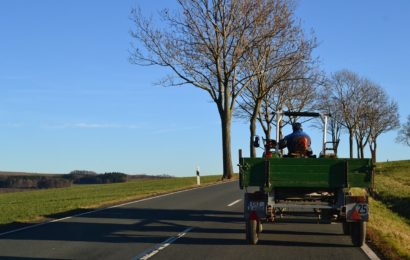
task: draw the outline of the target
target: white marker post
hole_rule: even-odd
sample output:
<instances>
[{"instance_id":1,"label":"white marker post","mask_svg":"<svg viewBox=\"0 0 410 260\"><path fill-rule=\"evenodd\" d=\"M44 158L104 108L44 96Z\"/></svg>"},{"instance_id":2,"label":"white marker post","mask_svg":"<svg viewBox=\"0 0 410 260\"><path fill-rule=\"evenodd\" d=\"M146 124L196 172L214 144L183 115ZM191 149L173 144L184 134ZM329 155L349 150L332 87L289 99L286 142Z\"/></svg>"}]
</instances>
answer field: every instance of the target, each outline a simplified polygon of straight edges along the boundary
<instances>
[{"instance_id":1,"label":"white marker post","mask_svg":"<svg viewBox=\"0 0 410 260\"><path fill-rule=\"evenodd\" d=\"M196 172L197 180L197 184L199 187L200 183L200 169L198 165Z\"/></svg>"}]
</instances>

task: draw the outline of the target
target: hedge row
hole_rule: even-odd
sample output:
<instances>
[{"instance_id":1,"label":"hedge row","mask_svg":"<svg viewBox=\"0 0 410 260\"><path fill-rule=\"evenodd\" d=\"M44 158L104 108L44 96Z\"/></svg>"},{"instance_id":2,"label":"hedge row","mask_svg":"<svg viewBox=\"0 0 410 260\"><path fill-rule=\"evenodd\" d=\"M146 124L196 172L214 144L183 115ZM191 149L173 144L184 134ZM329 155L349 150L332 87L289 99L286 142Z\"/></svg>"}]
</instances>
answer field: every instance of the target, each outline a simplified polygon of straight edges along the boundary
<instances>
[{"instance_id":1,"label":"hedge row","mask_svg":"<svg viewBox=\"0 0 410 260\"><path fill-rule=\"evenodd\" d=\"M54 176L18 175L14 176L10 175L0 175L0 188L36 189L57 188L65 187L69 187L73 184L102 184L124 182L128 181L128 177L125 173L113 172L101 174L96 174L95 172L87 171L73 171L71 173L59 176Z\"/></svg>"},{"instance_id":2,"label":"hedge row","mask_svg":"<svg viewBox=\"0 0 410 260\"><path fill-rule=\"evenodd\" d=\"M113 183L126 182L128 179L126 174L118 172L113 172L101 174L96 174L95 172L85 171L75 170L77 171L70 172L69 174L62 176L65 178L71 181L76 184L100 184Z\"/></svg>"},{"instance_id":3,"label":"hedge row","mask_svg":"<svg viewBox=\"0 0 410 260\"><path fill-rule=\"evenodd\" d=\"M52 177L38 176L0 176L0 188L15 188L36 189L59 188L63 187L67 187L71 186L72 182L64 178L51 176Z\"/></svg>"}]
</instances>

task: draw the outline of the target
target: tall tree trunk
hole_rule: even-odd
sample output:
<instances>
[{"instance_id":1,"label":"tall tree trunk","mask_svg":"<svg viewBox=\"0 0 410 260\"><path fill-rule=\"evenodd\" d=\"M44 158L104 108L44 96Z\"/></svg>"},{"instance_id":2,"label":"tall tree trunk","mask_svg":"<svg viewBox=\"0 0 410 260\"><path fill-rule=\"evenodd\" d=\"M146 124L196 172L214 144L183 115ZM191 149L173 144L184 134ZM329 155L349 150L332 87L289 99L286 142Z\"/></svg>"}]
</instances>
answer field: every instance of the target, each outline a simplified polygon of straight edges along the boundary
<instances>
[{"instance_id":1,"label":"tall tree trunk","mask_svg":"<svg viewBox=\"0 0 410 260\"><path fill-rule=\"evenodd\" d=\"M357 137L355 138L356 142L357 152L356 150L357 154L357 158L360 158L360 147L359 138Z\"/></svg>"},{"instance_id":2,"label":"tall tree trunk","mask_svg":"<svg viewBox=\"0 0 410 260\"><path fill-rule=\"evenodd\" d=\"M334 131L334 127L332 127L332 139L334 151L335 156L337 157L338 151L338 146L336 134Z\"/></svg>"},{"instance_id":3,"label":"tall tree trunk","mask_svg":"<svg viewBox=\"0 0 410 260\"><path fill-rule=\"evenodd\" d=\"M272 129L270 124L268 124L266 130L264 131L265 135L265 138L266 140L270 140L271 138L271 131Z\"/></svg>"},{"instance_id":4,"label":"tall tree trunk","mask_svg":"<svg viewBox=\"0 0 410 260\"><path fill-rule=\"evenodd\" d=\"M250 141L249 145L250 149L250 156L251 158L255 158L256 156L256 147L254 145L254 137L256 134L256 118L254 121L253 117L250 122Z\"/></svg>"},{"instance_id":5,"label":"tall tree trunk","mask_svg":"<svg viewBox=\"0 0 410 260\"><path fill-rule=\"evenodd\" d=\"M349 149L350 159L353 159L353 140L354 136L353 129L349 129Z\"/></svg>"},{"instance_id":6,"label":"tall tree trunk","mask_svg":"<svg viewBox=\"0 0 410 260\"><path fill-rule=\"evenodd\" d=\"M369 145L371 153L372 161L374 163L376 163L376 157L377 147L377 143L376 141L372 141Z\"/></svg>"},{"instance_id":7,"label":"tall tree trunk","mask_svg":"<svg viewBox=\"0 0 410 260\"><path fill-rule=\"evenodd\" d=\"M364 159L364 146L362 140L360 143L360 158L363 159Z\"/></svg>"},{"instance_id":8,"label":"tall tree trunk","mask_svg":"<svg viewBox=\"0 0 410 260\"><path fill-rule=\"evenodd\" d=\"M224 118L220 121L222 121L222 134L223 156L223 177L224 179L228 179L232 178L233 172L232 162L231 149L231 116L229 113L225 113Z\"/></svg>"},{"instance_id":9,"label":"tall tree trunk","mask_svg":"<svg viewBox=\"0 0 410 260\"><path fill-rule=\"evenodd\" d=\"M253 139L256 134L256 125L258 113L260 109L262 103L261 101L263 100L257 100L253 110L252 113L250 121L250 156L251 158L255 158L256 156L256 149L253 144Z\"/></svg>"}]
</instances>

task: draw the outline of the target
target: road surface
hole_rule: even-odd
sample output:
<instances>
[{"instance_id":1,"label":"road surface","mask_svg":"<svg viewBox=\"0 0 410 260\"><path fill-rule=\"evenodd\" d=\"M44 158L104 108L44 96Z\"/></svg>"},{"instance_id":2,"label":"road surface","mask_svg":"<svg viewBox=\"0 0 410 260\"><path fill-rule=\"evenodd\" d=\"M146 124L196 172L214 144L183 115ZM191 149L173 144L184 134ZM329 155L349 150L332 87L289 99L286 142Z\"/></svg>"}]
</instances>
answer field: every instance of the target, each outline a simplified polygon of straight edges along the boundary
<instances>
[{"instance_id":1,"label":"road surface","mask_svg":"<svg viewBox=\"0 0 410 260\"><path fill-rule=\"evenodd\" d=\"M196 189L127 204L120 206L65 219L12 233L0 235L0 259L140 259L299 259L369 259L360 248L353 247L349 237L342 234L341 224L316 224L308 221L296 223L286 222L265 225L257 246L245 244L242 191L238 189L238 183L235 181L227 183Z\"/></svg>"}]
</instances>

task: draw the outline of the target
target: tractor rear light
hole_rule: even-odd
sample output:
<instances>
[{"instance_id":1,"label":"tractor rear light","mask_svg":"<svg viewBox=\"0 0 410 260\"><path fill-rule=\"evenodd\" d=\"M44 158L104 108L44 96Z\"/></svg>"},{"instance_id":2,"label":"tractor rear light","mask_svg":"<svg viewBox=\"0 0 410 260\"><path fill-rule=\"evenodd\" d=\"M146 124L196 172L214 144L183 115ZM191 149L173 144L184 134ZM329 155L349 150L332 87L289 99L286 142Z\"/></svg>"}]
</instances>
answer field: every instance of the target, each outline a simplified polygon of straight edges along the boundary
<instances>
[{"instance_id":1,"label":"tractor rear light","mask_svg":"<svg viewBox=\"0 0 410 260\"><path fill-rule=\"evenodd\" d=\"M250 220L258 220L258 215L257 217L256 211L252 211L250 214L250 218L249 216Z\"/></svg>"}]
</instances>

